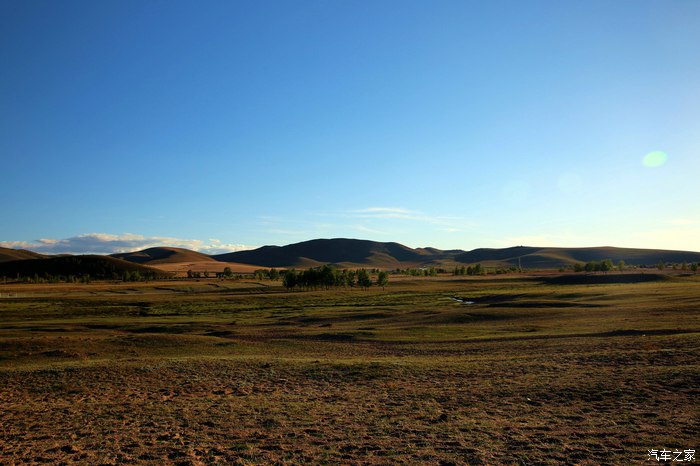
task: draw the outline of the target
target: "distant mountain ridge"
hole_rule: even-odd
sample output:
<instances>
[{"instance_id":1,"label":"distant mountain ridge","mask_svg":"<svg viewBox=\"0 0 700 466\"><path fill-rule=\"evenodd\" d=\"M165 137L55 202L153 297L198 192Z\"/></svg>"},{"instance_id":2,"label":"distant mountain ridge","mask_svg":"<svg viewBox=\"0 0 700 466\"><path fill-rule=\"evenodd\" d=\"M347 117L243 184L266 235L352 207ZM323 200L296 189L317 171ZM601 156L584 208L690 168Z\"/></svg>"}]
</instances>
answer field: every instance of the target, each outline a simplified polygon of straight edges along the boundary
<instances>
[{"instance_id":1,"label":"distant mountain ridge","mask_svg":"<svg viewBox=\"0 0 700 466\"><path fill-rule=\"evenodd\" d=\"M548 269L566 267L579 263L609 259L616 263L622 260L628 265L653 266L660 262L671 263L700 263L700 252L607 247L565 248L521 246L495 249L481 248L469 251L457 250L442 250L430 247L413 248L394 242L380 242L356 239L335 238L331 239L318 239L282 246L264 246L256 249L215 255L210 255L186 249L169 247L155 247L128 253L120 253L109 256L91 256L107 258L118 262L112 265L118 269L126 264L135 264L157 268L162 267L197 265L206 269L208 263L215 264L227 263L260 267L303 268L331 264L341 267L356 268L361 267L391 269L437 266L447 268L478 263L488 267L509 267L518 266L531 269ZM0 265L8 265L2 269L9 272L62 263L56 257L49 257L29 251L0 248Z\"/></svg>"},{"instance_id":2,"label":"distant mountain ridge","mask_svg":"<svg viewBox=\"0 0 700 466\"><path fill-rule=\"evenodd\" d=\"M356 239L336 238L332 239L318 239L282 246L264 246L257 249L207 256L217 261L283 268L296 267L309 267L332 264L342 267L360 267L395 268L438 266L449 267L479 263L491 267L558 268L580 263L610 259L616 263L622 260L627 264L652 266L660 262L684 263L700 262L700 252L606 247L566 248L521 246L493 249L481 248L470 251L456 250L442 250L430 247L413 248L394 242L380 242Z\"/></svg>"},{"instance_id":3,"label":"distant mountain ridge","mask_svg":"<svg viewBox=\"0 0 700 466\"><path fill-rule=\"evenodd\" d=\"M628 265L645 266L652 266L660 262L673 263L683 263L700 262L700 252L609 247L562 248L556 247L535 247L520 246L511 248L493 249L482 248L458 254L453 258L459 263L475 263L482 262L489 266L521 266L527 268L558 268L586 262L611 259L615 264L622 260Z\"/></svg>"}]
</instances>

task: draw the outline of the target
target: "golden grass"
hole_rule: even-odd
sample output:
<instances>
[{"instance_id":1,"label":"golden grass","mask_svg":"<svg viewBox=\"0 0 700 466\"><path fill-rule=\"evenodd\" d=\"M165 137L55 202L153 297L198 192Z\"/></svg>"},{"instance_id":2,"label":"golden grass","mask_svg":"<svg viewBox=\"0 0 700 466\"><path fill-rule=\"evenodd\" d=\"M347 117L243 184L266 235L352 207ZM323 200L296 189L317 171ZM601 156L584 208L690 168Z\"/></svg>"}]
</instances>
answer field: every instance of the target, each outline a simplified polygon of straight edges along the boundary
<instances>
[{"instance_id":1,"label":"golden grass","mask_svg":"<svg viewBox=\"0 0 700 466\"><path fill-rule=\"evenodd\" d=\"M188 269L194 272L209 272L213 274L217 272L223 272L226 267L230 267L233 273L248 274L263 268L259 266L245 264L222 262L212 260L206 261L198 261L182 262L168 263L148 264L153 267L168 272L175 272L180 277L186 277Z\"/></svg>"}]
</instances>

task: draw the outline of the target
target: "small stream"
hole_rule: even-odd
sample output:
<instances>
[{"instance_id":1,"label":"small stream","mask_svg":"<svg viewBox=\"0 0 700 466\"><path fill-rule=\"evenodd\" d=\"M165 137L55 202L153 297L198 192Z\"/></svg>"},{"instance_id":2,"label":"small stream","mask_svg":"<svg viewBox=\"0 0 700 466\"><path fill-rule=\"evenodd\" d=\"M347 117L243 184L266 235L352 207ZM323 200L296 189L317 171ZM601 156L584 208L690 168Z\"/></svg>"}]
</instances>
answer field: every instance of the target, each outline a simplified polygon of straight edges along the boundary
<instances>
[{"instance_id":1,"label":"small stream","mask_svg":"<svg viewBox=\"0 0 700 466\"><path fill-rule=\"evenodd\" d=\"M452 297L450 299L454 300L466 305L471 305L476 304L476 302L468 298Z\"/></svg>"}]
</instances>

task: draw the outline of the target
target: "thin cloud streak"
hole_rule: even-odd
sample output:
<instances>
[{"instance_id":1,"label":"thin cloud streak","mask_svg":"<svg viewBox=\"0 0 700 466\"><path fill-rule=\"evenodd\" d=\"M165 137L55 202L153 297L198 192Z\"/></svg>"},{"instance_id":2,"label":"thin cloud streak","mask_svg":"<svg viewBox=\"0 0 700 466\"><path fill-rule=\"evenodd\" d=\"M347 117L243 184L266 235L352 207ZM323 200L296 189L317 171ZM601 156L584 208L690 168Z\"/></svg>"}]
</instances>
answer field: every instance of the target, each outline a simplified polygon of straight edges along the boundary
<instances>
[{"instance_id":1,"label":"thin cloud streak","mask_svg":"<svg viewBox=\"0 0 700 466\"><path fill-rule=\"evenodd\" d=\"M368 208L351 210L346 213L347 216L355 218L372 219L397 219L421 222L445 227L456 231L458 226L462 227L466 224L474 223L466 218L454 216L435 216L426 214L422 212L403 208L389 207L370 207Z\"/></svg>"},{"instance_id":2,"label":"thin cloud streak","mask_svg":"<svg viewBox=\"0 0 700 466\"><path fill-rule=\"evenodd\" d=\"M352 210L348 212L349 216L360 218L375 218L398 219L403 219L414 220L421 214L418 212L402 208L382 207L371 207L369 208Z\"/></svg>"},{"instance_id":3,"label":"thin cloud streak","mask_svg":"<svg viewBox=\"0 0 700 466\"><path fill-rule=\"evenodd\" d=\"M388 232L375 229L362 225L356 225L352 227L356 230L367 233L379 235L386 235L389 233Z\"/></svg>"}]
</instances>

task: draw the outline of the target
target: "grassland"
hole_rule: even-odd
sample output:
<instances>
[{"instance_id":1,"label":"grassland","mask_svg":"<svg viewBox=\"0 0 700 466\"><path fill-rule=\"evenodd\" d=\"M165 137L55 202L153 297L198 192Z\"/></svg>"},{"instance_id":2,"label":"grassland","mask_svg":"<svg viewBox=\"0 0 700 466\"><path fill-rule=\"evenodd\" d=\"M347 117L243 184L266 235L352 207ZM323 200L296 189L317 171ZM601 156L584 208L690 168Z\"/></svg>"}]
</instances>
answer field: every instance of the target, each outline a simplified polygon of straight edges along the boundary
<instances>
[{"instance_id":1,"label":"grassland","mask_svg":"<svg viewBox=\"0 0 700 466\"><path fill-rule=\"evenodd\" d=\"M700 276L687 276L617 279L618 283L574 282L553 276L516 276L422 279L394 278L387 289L286 292L275 282L231 281L171 281L155 283L95 283L87 285L0 285L0 464L78 463L83 464L305 464L647 464L649 449L696 449L700 435ZM462 305L455 297L475 302Z\"/></svg>"}]
</instances>

